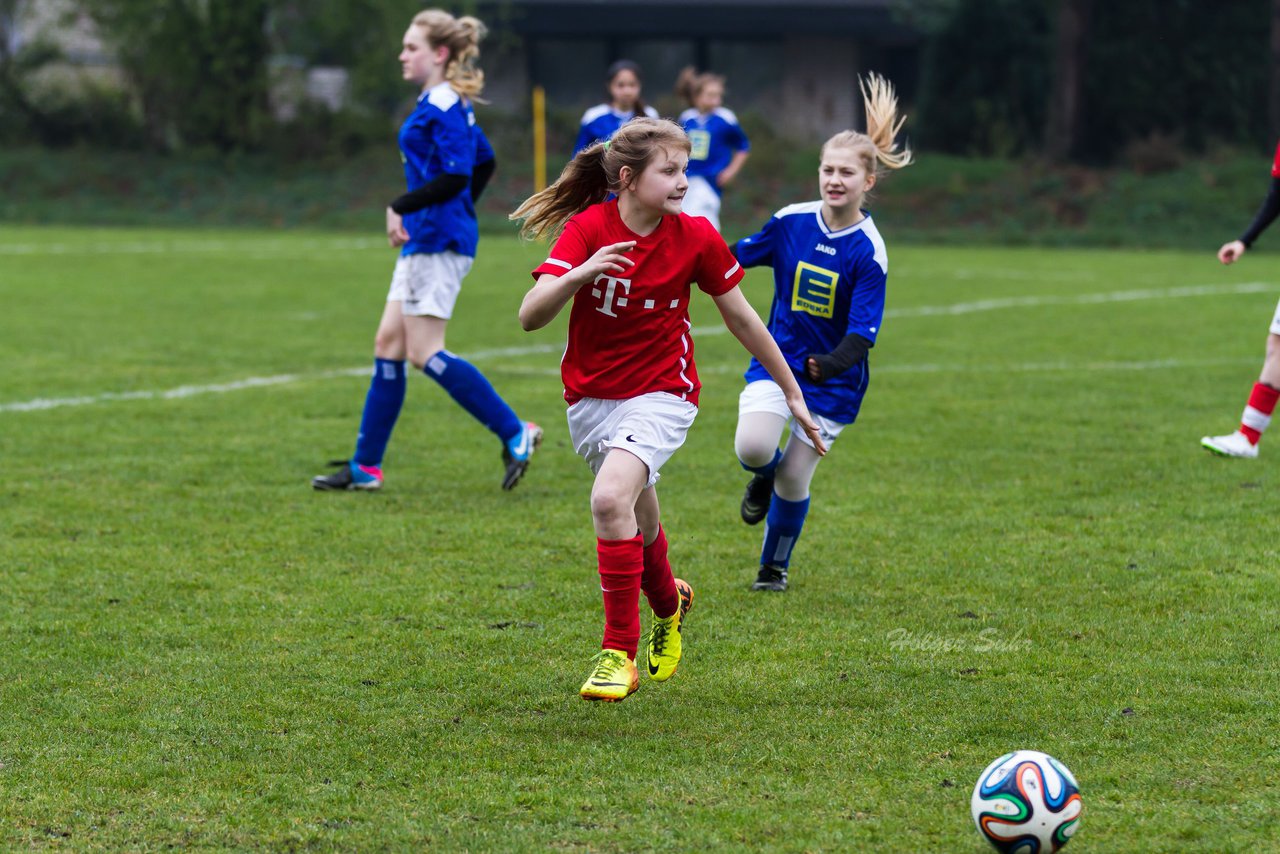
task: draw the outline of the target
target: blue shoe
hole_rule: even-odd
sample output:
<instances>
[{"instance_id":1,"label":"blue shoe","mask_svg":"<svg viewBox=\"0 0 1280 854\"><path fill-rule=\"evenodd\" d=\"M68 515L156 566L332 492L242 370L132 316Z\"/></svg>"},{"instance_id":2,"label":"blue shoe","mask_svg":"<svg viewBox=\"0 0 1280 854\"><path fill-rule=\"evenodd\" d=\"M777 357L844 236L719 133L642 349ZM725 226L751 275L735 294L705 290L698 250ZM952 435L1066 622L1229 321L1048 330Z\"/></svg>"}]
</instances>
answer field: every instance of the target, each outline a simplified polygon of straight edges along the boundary
<instances>
[{"instance_id":1,"label":"blue shoe","mask_svg":"<svg viewBox=\"0 0 1280 854\"><path fill-rule=\"evenodd\" d=\"M535 422L525 422L521 431L507 443L503 451L502 458L506 468L502 484L503 490L510 490L515 487L527 469L531 458L540 445L543 437L543 430Z\"/></svg>"},{"instance_id":2,"label":"blue shoe","mask_svg":"<svg viewBox=\"0 0 1280 854\"><path fill-rule=\"evenodd\" d=\"M331 462L330 465L339 466L338 470L328 475L315 476L312 480L313 487L317 490L351 490L376 491L382 487L383 477L380 467L360 465L353 461L340 460Z\"/></svg>"}]
</instances>

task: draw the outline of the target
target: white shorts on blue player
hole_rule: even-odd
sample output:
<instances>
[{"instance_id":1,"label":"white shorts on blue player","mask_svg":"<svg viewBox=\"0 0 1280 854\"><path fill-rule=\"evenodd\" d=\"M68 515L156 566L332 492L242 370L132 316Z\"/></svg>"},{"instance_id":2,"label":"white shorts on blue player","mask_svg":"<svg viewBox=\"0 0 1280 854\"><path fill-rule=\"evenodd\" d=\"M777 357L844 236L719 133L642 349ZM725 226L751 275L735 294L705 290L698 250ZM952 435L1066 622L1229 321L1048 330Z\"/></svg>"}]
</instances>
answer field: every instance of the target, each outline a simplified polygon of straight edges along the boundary
<instances>
[{"instance_id":1,"label":"white shorts on blue player","mask_svg":"<svg viewBox=\"0 0 1280 854\"><path fill-rule=\"evenodd\" d=\"M748 383L743 389L739 398L739 417L752 413L768 413L778 416L791 431L792 436L812 448L814 444L803 429L797 426L788 407L782 390L773 380L759 380ZM848 425L811 412L812 417L819 427L822 440L829 450L841 433Z\"/></svg>"},{"instance_id":2,"label":"white shorts on blue player","mask_svg":"<svg viewBox=\"0 0 1280 854\"><path fill-rule=\"evenodd\" d=\"M427 316L450 319L463 281L474 263L474 258L450 251L399 256L396 262L387 298L388 302L401 301L403 314L409 316Z\"/></svg>"},{"instance_id":3,"label":"white shorts on blue player","mask_svg":"<svg viewBox=\"0 0 1280 854\"><path fill-rule=\"evenodd\" d=\"M682 211L691 216L703 217L709 220L716 229L720 230L721 197L711 185L707 179L699 176L689 176L688 181L688 187L682 203Z\"/></svg>"}]
</instances>

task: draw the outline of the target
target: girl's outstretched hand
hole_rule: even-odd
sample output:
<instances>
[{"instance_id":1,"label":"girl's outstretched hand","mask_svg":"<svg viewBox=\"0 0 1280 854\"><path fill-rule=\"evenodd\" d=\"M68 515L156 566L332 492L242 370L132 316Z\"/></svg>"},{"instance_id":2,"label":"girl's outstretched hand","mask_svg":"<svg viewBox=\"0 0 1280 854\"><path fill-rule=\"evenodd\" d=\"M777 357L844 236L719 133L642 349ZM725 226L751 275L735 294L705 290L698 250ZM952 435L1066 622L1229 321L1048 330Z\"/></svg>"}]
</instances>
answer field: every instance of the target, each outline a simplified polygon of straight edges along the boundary
<instances>
[{"instance_id":1,"label":"girl's outstretched hand","mask_svg":"<svg viewBox=\"0 0 1280 854\"><path fill-rule=\"evenodd\" d=\"M599 275L615 275L625 272L627 267L634 266L634 261L622 253L628 252L635 247L636 241L626 241L602 247L598 250L585 262L574 271L583 278L582 283L594 282Z\"/></svg>"},{"instance_id":2,"label":"girl's outstretched hand","mask_svg":"<svg viewBox=\"0 0 1280 854\"><path fill-rule=\"evenodd\" d=\"M825 456L827 448L822 438L820 429L812 417L804 401L802 393L797 391L793 394L788 394L786 398L788 406L797 423L800 424L812 442L815 449L820 456Z\"/></svg>"}]
</instances>

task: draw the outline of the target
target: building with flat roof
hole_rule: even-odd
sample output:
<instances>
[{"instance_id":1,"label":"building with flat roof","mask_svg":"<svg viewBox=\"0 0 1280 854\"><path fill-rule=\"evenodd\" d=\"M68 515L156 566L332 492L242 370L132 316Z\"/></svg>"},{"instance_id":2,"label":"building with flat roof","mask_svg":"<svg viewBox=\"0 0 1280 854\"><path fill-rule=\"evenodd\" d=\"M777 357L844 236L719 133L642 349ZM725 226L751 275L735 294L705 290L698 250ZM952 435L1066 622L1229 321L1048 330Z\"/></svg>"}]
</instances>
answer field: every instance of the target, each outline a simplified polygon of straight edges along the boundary
<instances>
[{"instance_id":1,"label":"building with flat roof","mask_svg":"<svg viewBox=\"0 0 1280 854\"><path fill-rule=\"evenodd\" d=\"M495 103L517 97L534 84L543 86L552 105L585 107L603 100L605 68L620 57L634 60L643 68L645 99L669 115L681 107L672 88L680 69L688 65L727 76L726 104L737 111L752 110L768 116L791 136L818 139L861 122L861 103L856 76L874 69L893 81L904 101L911 101L915 88L921 35L892 12L893 0L648 0L639 3L609 0L481 0L478 14L496 29L513 35L503 49L500 66L487 65Z\"/></svg>"}]
</instances>

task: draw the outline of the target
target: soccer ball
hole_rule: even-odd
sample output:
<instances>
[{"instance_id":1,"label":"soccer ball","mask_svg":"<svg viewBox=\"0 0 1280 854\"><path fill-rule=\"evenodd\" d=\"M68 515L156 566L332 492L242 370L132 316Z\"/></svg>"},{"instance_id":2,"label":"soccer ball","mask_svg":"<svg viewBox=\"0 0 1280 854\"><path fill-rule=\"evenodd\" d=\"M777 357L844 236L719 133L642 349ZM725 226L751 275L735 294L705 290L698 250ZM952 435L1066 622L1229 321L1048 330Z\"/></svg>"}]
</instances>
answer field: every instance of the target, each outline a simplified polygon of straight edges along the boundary
<instances>
[{"instance_id":1,"label":"soccer ball","mask_svg":"<svg viewBox=\"0 0 1280 854\"><path fill-rule=\"evenodd\" d=\"M971 813L979 831L1001 854L1035 854L1057 851L1070 840L1078 826L1082 803L1077 782L1069 770L1054 758L1037 751L1021 750L1003 755L991 763L980 775L971 796Z\"/></svg>"}]
</instances>

